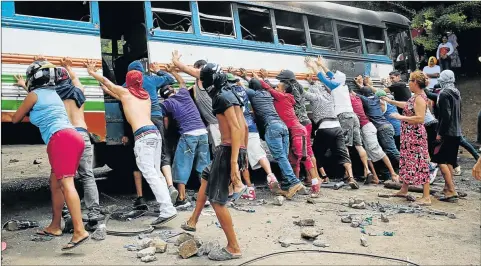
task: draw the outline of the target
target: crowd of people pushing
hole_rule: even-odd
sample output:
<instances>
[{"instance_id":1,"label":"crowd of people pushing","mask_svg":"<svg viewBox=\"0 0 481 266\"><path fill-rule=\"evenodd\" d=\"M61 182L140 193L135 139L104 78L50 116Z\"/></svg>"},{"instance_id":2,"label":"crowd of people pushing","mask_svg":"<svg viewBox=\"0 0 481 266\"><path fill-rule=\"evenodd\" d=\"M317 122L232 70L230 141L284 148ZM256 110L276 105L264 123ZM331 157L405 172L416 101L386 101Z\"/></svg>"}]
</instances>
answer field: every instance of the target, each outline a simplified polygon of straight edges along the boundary
<instances>
[{"instance_id":1,"label":"crowd of people pushing","mask_svg":"<svg viewBox=\"0 0 481 266\"><path fill-rule=\"evenodd\" d=\"M303 88L292 71L284 69L275 77L278 82L276 86L270 84L267 70L249 71L230 67L224 72L219 65L200 60L192 66L184 64L178 51L172 51L172 62L162 67L157 63L149 64L149 76L138 60L129 65L125 84L119 86L97 72L99 67L95 61L89 60L84 63L89 75L100 82L105 93L119 100L126 120L125 135L121 141L132 150L132 166L138 198L133 205L137 210L148 207L142 195L142 175L147 181L159 205L160 214L151 224L157 228L177 217L177 208L190 205L185 187L193 171L201 183L192 216L180 226L185 230L194 232L202 210L208 203L213 207L228 241L227 246L209 254L209 259L220 260L239 258L241 253L226 204L241 198L256 200L255 190L250 178L249 169L264 169L268 186L272 193L291 199L301 191L317 198L322 183L330 181L324 167L329 157L341 168L345 182L353 189L358 189L359 185L354 177L349 146L356 150L362 163L365 184L381 182L373 163L382 162L389 172L389 178L396 182L402 182L401 190L393 196L407 197L408 185L424 185L423 197L417 200L419 205L431 205L429 187L440 168L445 180L445 187L438 200L454 203L458 197L453 180L459 146L462 140L460 107L461 97L452 71L446 70L437 75L416 71L410 74L408 86L400 80L399 72L392 72L382 88L375 88L370 77L358 74L352 88L347 83L345 74L340 71L331 72L321 57L315 59L307 57L304 62L309 73L307 91ZM89 237L82 221L102 221L104 217L100 210L99 197L92 170L92 149L83 113L85 99L83 87L72 68L72 61L68 58L61 59L61 66L55 66L39 55L26 70L27 81L17 75L17 84L27 90L28 95L11 120L16 124L29 114L31 123L39 127L43 139L47 145L47 151L52 169L50 184L52 195L53 215L51 225L36 233L51 236L62 236L61 219L69 219L73 226L73 238L62 250L69 250L85 242ZM86 217L82 217L79 198L73 180L77 171L83 184L85 204L89 211ZM275 176L260 139L264 139L282 174ZM180 71L196 78L194 86L187 88ZM440 87L440 91L430 89L435 77ZM308 117L306 101L310 102L312 117ZM301 164L305 169L307 177L301 177ZM173 137L172 130L176 130L180 138ZM171 87L176 81L179 86L178 90Z\"/></svg>"}]
</instances>

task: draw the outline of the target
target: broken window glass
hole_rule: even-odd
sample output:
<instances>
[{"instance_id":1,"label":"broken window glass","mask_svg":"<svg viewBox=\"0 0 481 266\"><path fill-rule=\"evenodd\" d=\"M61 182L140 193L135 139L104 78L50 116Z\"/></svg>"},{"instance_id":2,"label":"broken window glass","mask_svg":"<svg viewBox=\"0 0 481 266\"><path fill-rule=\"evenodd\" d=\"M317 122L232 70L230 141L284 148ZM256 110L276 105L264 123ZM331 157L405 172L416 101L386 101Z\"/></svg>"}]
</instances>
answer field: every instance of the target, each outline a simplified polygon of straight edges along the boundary
<instances>
[{"instance_id":1,"label":"broken window glass","mask_svg":"<svg viewBox=\"0 0 481 266\"><path fill-rule=\"evenodd\" d=\"M192 16L190 8L190 1L151 1L151 8L153 15L153 22L154 28L159 28L162 30L193 33L192 22Z\"/></svg>"},{"instance_id":2,"label":"broken window glass","mask_svg":"<svg viewBox=\"0 0 481 266\"><path fill-rule=\"evenodd\" d=\"M334 39L331 20L324 18L307 15L309 29L311 38L311 42L314 47L326 48L329 49L334 50L336 49Z\"/></svg>"},{"instance_id":3,"label":"broken window glass","mask_svg":"<svg viewBox=\"0 0 481 266\"><path fill-rule=\"evenodd\" d=\"M276 26L278 37L280 43L285 44L297 45L306 46L306 42L305 33L302 15L290 12L275 10L274 12L275 16Z\"/></svg>"},{"instance_id":4,"label":"broken window glass","mask_svg":"<svg viewBox=\"0 0 481 266\"><path fill-rule=\"evenodd\" d=\"M264 8L251 7L243 6L239 6L239 13L240 23L242 33L242 37L244 40L248 40L273 43L273 33L269 10Z\"/></svg>"},{"instance_id":5,"label":"broken window glass","mask_svg":"<svg viewBox=\"0 0 481 266\"><path fill-rule=\"evenodd\" d=\"M211 33L217 35L231 36L235 36L233 24L232 11L231 4L227 2L202 1L198 1L199 15L200 19L201 31L204 33Z\"/></svg>"},{"instance_id":6,"label":"broken window glass","mask_svg":"<svg viewBox=\"0 0 481 266\"><path fill-rule=\"evenodd\" d=\"M362 52L362 48L360 39L359 34L359 29L357 25L347 24L341 23L337 23L337 28L339 40L339 43L341 51L345 52L356 53L360 53Z\"/></svg>"},{"instance_id":7,"label":"broken window glass","mask_svg":"<svg viewBox=\"0 0 481 266\"><path fill-rule=\"evenodd\" d=\"M369 26L364 26L363 24L363 32L367 50L368 55L369 54L378 54L382 55L386 54L385 47L385 45L383 29L375 27Z\"/></svg>"},{"instance_id":8,"label":"broken window glass","mask_svg":"<svg viewBox=\"0 0 481 266\"><path fill-rule=\"evenodd\" d=\"M90 22L90 3L87 1L42 1L14 1L16 14L33 16L68 20Z\"/></svg>"}]
</instances>

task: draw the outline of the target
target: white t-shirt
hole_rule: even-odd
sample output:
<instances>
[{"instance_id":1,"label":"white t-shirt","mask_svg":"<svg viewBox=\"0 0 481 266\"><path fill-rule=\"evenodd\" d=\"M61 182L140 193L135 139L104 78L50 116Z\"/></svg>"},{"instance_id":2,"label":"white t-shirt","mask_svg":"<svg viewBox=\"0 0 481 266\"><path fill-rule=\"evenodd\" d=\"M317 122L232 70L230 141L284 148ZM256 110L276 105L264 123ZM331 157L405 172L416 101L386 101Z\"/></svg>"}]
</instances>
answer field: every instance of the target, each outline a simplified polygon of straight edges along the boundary
<instances>
[{"instance_id":1,"label":"white t-shirt","mask_svg":"<svg viewBox=\"0 0 481 266\"><path fill-rule=\"evenodd\" d=\"M432 67L426 66L423 68L423 72L426 74L436 74L436 73L440 74L441 70L439 65L436 65ZM433 88L438 82L438 78L429 78L429 84L427 88Z\"/></svg>"}]
</instances>

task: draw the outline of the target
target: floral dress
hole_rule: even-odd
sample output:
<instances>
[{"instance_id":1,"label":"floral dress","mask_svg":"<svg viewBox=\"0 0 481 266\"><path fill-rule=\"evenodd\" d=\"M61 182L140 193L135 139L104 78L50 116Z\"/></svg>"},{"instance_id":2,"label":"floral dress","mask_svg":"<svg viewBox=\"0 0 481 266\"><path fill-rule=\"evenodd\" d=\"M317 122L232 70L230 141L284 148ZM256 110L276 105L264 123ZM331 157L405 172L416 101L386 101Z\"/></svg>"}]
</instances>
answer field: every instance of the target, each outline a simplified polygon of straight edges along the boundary
<instances>
[{"instance_id":1,"label":"floral dress","mask_svg":"<svg viewBox=\"0 0 481 266\"><path fill-rule=\"evenodd\" d=\"M423 123L415 124L410 124L402 120L401 128L400 147L400 176L404 183L412 185L420 185L429 182L429 158L427 138L427 133ZM427 103L427 96L424 94L420 95L415 95L408 100L403 110L405 116L415 116L414 104L417 97L422 97Z\"/></svg>"}]
</instances>

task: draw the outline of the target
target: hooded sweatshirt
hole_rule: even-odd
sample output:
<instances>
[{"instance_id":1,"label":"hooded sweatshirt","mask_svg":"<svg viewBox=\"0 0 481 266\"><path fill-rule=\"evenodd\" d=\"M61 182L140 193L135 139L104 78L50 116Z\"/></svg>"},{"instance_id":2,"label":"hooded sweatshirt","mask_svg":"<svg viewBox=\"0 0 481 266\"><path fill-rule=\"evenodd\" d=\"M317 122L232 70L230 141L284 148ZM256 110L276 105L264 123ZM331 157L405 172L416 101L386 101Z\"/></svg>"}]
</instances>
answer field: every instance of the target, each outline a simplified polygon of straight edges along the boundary
<instances>
[{"instance_id":1,"label":"hooded sweatshirt","mask_svg":"<svg viewBox=\"0 0 481 266\"><path fill-rule=\"evenodd\" d=\"M354 112L352 106L348 87L345 83L346 81L346 75L340 71L336 71L335 75L330 71L327 72L327 77L321 72L318 73L318 77L331 91L334 99L335 107L335 114L338 115L342 113L350 112L352 113Z\"/></svg>"},{"instance_id":2,"label":"hooded sweatshirt","mask_svg":"<svg viewBox=\"0 0 481 266\"><path fill-rule=\"evenodd\" d=\"M443 136L447 136L458 137L462 136L461 121L461 98L459 90L454 85L455 80L454 73L450 70L444 70L440 75L438 81L442 89L441 93L439 95L437 100L438 120L439 120L438 125L437 131L438 135Z\"/></svg>"},{"instance_id":3,"label":"hooded sweatshirt","mask_svg":"<svg viewBox=\"0 0 481 266\"><path fill-rule=\"evenodd\" d=\"M143 87L148 93L150 97L151 101L151 117L163 117L164 113L162 109L159 104L158 94L158 90L163 86L169 84L174 84L174 79L170 75L163 71L157 72L157 75L149 76L144 74L145 71L141 63L137 60L131 63L128 67L128 71L135 70L142 72L143 78ZM126 84L124 82L123 87L126 87Z\"/></svg>"}]
</instances>

